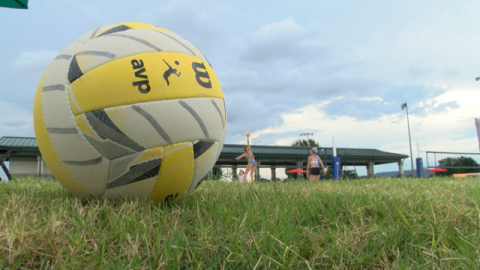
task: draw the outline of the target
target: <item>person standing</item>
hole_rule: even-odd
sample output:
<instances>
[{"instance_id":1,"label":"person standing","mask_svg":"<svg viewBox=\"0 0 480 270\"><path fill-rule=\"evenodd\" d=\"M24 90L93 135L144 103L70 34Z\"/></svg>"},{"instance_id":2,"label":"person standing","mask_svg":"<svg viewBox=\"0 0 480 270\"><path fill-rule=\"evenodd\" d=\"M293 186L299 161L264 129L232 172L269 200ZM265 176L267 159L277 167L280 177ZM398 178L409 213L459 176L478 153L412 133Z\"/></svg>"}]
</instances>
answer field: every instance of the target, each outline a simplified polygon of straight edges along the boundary
<instances>
[{"instance_id":1,"label":"person standing","mask_svg":"<svg viewBox=\"0 0 480 270\"><path fill-rule=\"evenodd\" d=\"M246 175L242 182L246 181L248 177L248 173L250 172L251 181L253 182L254 180L253 176L253 172L257 164L255 160L255 158L250 147L249 141L250 133L246 131L247 144L248 145L244 147L244 153L235 159L239 160L243 157L247 159L248 163L245 171L245 175Z\"/></svg>"},{"instance_id":2,"label":"person standing","mask_svg":"<svg viewBox=\"0 0 480 270\"><path fill-rule=\"evenodd\" d=\"M322 161L319 156L316 155L317 148L315 147L313 148L312 148L310 152L310 156L308 157L307 166L307 173L309 173L309 179L312 181L318 181L320 177L320 165L321 165L323 172L326 173L326 169Z\"/></svg>"}]
</instances>

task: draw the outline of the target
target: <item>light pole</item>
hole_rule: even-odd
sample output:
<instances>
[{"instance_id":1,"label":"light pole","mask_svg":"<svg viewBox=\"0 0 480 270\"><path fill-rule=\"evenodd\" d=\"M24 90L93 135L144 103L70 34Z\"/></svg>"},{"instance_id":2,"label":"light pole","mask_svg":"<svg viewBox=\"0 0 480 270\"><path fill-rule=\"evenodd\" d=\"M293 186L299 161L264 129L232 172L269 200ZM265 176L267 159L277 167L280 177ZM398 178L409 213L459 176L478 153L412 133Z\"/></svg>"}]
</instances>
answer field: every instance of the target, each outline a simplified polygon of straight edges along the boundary
<instances>
[{"instance_id":1,"label":"light pole","mask_svg":"<svg viewBox=\"0 0 480 270\"><path fill-rule=\"evenodd\" d=\"M309 146L309 135L313 135L312 136L315 134L311 133L301 133L300 136L307 136L307 146Z\"/></svg>"},{"instance_id":2,"label":"light pole","mask_svg":"<svg viewBox=\"0 0 480 270\"><path fill-rule=\"evenodd\" d=\"M474 119L477 131L477 134L479 146L479 151L480 149L480 118L478 119L476 118ZM475 80L478 81L480 80L480 77L476 77Z\"/></svg>"},{"instance_id":3,"label":"light pole","mask_svg":"<svg viewBox=\"0 0 480 270\"><path fill-rule=\"evenodd\" d=\"M414 175L413 156L412 153L411 141L410 128L409 123L408 110L407 103L402 103L401 106L402 111L404 108L406 111L407 123L409 139L410 152L411 166L411 172L412 178Z\"/></svg>"}]
</instances>

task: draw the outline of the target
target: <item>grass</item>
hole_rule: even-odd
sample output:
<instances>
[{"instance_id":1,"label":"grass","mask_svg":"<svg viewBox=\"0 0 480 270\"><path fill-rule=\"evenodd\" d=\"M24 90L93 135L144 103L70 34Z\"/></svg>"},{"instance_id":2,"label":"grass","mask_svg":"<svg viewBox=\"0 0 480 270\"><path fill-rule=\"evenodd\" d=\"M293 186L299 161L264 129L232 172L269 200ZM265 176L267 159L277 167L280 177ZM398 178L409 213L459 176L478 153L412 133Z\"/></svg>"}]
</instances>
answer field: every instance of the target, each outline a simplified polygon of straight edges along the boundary
<instances>
[{"instance_id":1,"label":"grass","mask_svg":"<svg viewBox=\"0 0 480 270\"><path fill-rule=\"evenodd\" d=\"M165 205L147 202L124 200L112 202L95 200L83 202L75 198L54 181L26 179L0 184L0 268L85 269L306 269L405 269L409 268L444 269L480 269L479 228L480 178L463 179L439 178L402 180L393 178L330 182L317 182L259 183L247 184L206 181L190 197Z\"/></svg>"}]
</instances>

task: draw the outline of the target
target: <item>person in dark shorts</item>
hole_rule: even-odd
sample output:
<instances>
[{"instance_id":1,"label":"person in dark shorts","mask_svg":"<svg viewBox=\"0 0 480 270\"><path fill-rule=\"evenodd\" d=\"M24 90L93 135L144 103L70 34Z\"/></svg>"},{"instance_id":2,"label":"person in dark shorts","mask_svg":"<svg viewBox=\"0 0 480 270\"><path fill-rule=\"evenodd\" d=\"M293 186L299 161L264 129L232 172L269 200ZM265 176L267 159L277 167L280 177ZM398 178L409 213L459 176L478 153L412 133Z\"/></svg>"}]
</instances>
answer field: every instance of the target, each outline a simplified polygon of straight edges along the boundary
<instances>
[{"instance_id":1,"label":"person in dark shorts","mask_svg":"<svg viewBox=\"0 0 480 270\"><path fill-rule=\"evenodd\" d=\"M307 173L309 173L309 179L312 181L318 181L320 177L320 165L321 165L323 172L326 173L326 170L324 165L320 157L315 154L317 150L316 146L315 148L312 148L310 152L310 156L308 157L307 166Z\"/></svg>"}]
</instances>

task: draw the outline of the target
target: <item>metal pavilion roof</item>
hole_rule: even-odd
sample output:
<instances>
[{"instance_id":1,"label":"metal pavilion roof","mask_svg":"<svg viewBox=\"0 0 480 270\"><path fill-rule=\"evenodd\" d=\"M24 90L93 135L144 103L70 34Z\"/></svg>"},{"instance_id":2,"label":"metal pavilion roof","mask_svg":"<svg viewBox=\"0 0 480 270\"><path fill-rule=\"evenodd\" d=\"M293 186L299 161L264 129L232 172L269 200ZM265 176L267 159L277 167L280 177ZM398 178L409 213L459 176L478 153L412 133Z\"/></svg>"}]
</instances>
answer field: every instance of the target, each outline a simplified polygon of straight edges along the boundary
<instances>
[{"instance_id":1,"label":"metal pavilion roof","mask_svg":"<svg viewBox=\"0 0 480 270\"><path fill-rule=\"evenodd\" d=\"M304 156L308 151L306 147L277 146L255 145L251 145L252 150L255 155L265 154L268 155L299 155ZM222 151L222 154L229 155L241 155L244 151L244 145L230 144L224 144Z\"/></svg>"},{"instance_id":2,"label":"metal pavilion roof","mask_svg":"<svg viewBox=\"0 0 480 270\"><path fill-rule=\"evenodd\" d=\"M15 153L10 154L16 156L40 156L40 152L35 138L31 137L0 137L0 155L5 154L11 148L19 149L22 151Z\"/></svg>"},{"instance_id":3,"label":"metal pavilion roof","mask_svg":"<svg viewBox=\"0 0 480 270\"><path fill-rule=\"evenodd\" d=\"M251 146L252 150L255 156L262 155L295 155L304 156L309 154L308 152L311 147L283 146L252 145ZM371 156L382 157L403 158L407 158L410 156L406 155L382 151L375 149L349 148L337 148L337 155L342 156ZM222 155L241 155L244 151L243 149L244 145L230 144L225 144L222 151ZM326 150L326 156L332 156L333 152L333 148L329 147L318 147L319 155L324 155Z\"/></svg>"},{"instance_id":4,"label":"metal pavilion roof","mask_svg":"<svg viewBox=\"0 0 480 270\"><path fill-rule=\"evenodd\" d=\"M307 159L309 147L278 146L264 145L252 145L251 147L256 159L262 161L262 165L279 165ZM372 161L376 164L381 164L397 162L409 157L408 155L386 152L375 149L349 148L337 148L337 156L341 156L342 162L361 165ZM6 148L19 148L23 151L11 155L15 156L41 156L35 137L0 137L0 153ZM224 145L217 164L230 165L240 165L246 163L243 161L236 161L234 158L244 153L243 149L244 145L230 144L224 144ZM331 147L319 147L319 154L324 162L329 163L334 151Z\"/></svg>"},{"instance_id":5,"label":"metal pavilion roof","mask_svg":"<svg viewBox=\"0 0 480 270\"><path fill-rule=\"evenodd\" d=\"M32 137L1 137L0 140L0 146L10 147L27 148L37 148L38 150L38 144L37 146L36 138Z\"/></svg>"}]
</instances>

